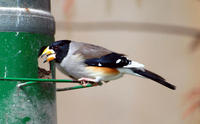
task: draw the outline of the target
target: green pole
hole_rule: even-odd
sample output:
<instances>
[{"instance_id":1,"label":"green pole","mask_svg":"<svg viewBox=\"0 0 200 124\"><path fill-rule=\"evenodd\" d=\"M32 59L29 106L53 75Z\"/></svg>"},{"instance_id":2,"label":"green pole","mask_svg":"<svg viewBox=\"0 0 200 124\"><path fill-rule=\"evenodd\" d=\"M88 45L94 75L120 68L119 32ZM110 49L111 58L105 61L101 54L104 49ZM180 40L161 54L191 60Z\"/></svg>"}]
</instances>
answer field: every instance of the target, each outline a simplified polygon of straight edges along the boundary
<instances>
[{"instance_id":1,"label":"green pole","mask_svg":"<svg viewBox=\"0 0 200 124\"><path fill-rule=\"evenodd\" d=\"M49 43L54 41L54 36L55 28L54 20L50 13L50 0L0 0L0 66L0 77L29 78L38 78L38 64L37 60L39 49L43 46L48 45ZM16 87L16 85L21 82L15 81L4 81L0 80L0 124L52 124L56 124L56 104L55 85L51 83L47 83L43 84L41 83L29 86L22 89Z\"/></svg>"}]
</instances>

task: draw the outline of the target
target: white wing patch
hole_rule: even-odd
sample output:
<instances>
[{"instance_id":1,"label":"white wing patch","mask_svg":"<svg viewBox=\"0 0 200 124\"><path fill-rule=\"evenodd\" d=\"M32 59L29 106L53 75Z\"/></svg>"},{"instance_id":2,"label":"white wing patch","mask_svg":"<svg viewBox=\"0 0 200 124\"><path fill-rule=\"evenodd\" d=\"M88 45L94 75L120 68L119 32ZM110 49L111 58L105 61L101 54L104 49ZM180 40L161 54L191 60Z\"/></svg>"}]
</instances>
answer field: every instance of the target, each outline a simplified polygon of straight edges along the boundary
<instances>
[{"instance_id":1,"label":"white wing patch","mask_svg":"<svg viewBox=\"0 0 200 124\"><path fill-rule=\"evenodd\" d=\"M116 62L116 64L120 63L121 61L121 59L118 59Z\"/></svg>"},{"instance_id":2,"label":"white wing patch","mask_svg":"<svg viewBox=\"0 0 200 124\"><path fill-rule=\"evenodd\" d=\"M102 64L100 63L98 63L98 66L102 66Z\"/></svg>"}]
</instances>

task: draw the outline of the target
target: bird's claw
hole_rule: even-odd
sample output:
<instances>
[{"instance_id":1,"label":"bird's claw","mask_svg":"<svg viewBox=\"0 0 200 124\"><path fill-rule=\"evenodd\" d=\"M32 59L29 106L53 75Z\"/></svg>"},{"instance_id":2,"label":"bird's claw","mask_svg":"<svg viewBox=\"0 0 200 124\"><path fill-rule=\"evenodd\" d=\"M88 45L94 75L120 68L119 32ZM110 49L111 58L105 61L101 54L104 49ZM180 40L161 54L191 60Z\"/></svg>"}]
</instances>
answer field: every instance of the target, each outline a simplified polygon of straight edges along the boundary
<instances>
[{"instance_id":1,"label":"bird's claw","mask_svg":"<svg viewBox=\"0 0 200 124\"><path fill-rule=\"evenodd\" d=\"M98 85L98 84L95 79L87 78L81 78L77 80L80 81L80 84L85 87L85 85L86 87L88 83L91 83L95 85L93 86L97 85Z\"/></svg>"},{"instance_id":2,"label":"bird's claw","mask_svg":"<svg viewBox=\"0 0 200 124\"><path fill-rule=\"evenodd\" d=\"M86 87L88 83L87 81L82 81L84 80L80 81L80 84L84 87Z\"/></svg>"}]
</instances>

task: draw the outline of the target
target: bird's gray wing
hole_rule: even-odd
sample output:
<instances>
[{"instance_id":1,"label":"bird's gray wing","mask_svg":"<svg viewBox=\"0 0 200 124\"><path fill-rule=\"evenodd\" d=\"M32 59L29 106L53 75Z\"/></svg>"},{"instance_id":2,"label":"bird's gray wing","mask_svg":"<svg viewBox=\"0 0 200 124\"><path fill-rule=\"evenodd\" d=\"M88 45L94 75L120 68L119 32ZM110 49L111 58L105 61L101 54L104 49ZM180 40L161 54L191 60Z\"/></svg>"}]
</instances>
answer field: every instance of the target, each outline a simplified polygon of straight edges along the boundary
<instances>
[{"instance_id":1,"label":"bird's gray wing","mask_svg":"<svg viewBox=\"0 0 200 124\"><path fill-rule=\"evenodd\" d=\"M75 48L76 49L73 54L75 55L76 54L80 54L84 59L99 58L108 54L112 53L113 52L105 48L95 45L86 43L78 42L72 42L72 44Z\"/></svg>"}]
</instances>

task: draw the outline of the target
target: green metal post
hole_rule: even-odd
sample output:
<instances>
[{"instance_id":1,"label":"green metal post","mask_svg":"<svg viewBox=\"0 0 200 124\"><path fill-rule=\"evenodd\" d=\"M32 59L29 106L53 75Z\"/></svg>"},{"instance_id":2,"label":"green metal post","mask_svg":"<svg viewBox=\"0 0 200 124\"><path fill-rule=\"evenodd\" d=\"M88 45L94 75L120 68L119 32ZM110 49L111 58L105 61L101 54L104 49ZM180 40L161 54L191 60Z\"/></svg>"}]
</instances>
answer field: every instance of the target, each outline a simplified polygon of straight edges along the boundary
<instances>
[{"instance_id":1,"label":"green metal post","mask_svg":"<svg viewBox=\"0 0 200 124\"><path fill-rule=\"evenodd\" d=\"M54 36L55 28L54 20L50 13L50 0L0 0L0 77L9 77L32 78L38 78L38 64L37 59L39 50L42 46L47 45L54 40ZM17 88L16 85L21 82L13 81L0 81L0 124L56 124L56 108L55 85L51 83L39 84L32 85L21 89Z\"/></svg>"}]
</instances>

